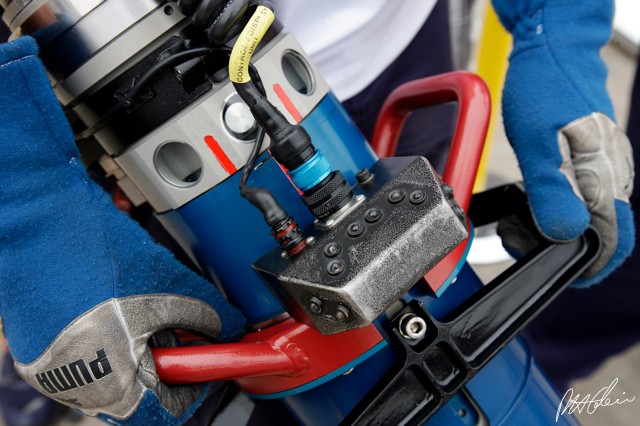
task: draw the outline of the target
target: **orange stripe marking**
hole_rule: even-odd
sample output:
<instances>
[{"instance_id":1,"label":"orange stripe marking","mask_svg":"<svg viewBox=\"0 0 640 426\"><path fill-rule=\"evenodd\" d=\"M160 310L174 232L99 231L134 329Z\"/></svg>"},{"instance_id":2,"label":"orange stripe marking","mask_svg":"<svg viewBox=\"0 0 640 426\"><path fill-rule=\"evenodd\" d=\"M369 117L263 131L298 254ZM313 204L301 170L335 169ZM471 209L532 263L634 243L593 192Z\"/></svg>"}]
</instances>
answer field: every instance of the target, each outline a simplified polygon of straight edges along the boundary
<instances>
[{"instance_id":1,"label":"orange stripe marking","mask_svg":"<svg viewBox=\"0 0 640 426\"><path fill-rule=\"evenodd\" d=\"M222 149L216 140L210 135L204 137L205 142L211 150L218 161L224 169L229 175L234 174L237 170L236 166L233 163Z\"/></svg>"},{"instance_id":2,"label":"orange stripe marking","mask_svg":"<svg viewBox=\"0 0 640 426\"><path fill-rule=\"evenodd\" d=\"M300 123L302 121L302 117L300 113L291 100L287 95L283 88L278 84L274 84L273 89L274 91L296 123Z\"/></svg>"}]
</instances>

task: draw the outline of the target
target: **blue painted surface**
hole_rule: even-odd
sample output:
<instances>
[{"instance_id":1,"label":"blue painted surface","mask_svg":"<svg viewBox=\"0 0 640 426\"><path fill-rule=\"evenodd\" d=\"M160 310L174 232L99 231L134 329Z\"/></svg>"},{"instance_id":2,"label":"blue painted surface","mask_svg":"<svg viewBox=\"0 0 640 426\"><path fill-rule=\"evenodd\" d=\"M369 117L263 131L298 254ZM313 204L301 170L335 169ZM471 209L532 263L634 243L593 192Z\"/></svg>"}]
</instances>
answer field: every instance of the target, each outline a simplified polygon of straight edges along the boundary
<instances>
[{"instance_id":1,"label":"blue painted surface","mask_svg":"<svg viewBox=\"0 0 640 426\"><path fill-rule=\"evenodd\" d=\"M467 386L476 401L482 408L493 425L544 425L548 424L569 425L578 425L577 420L572 416L566 415L562 416L555 422L560 397L536 364L529 349L521 339L517 338L504 348L502 352L489 362Z\"/></svg>"},{"instance_id":2,"label":"blue painted surface","mask_svg":"<svg viewBox=\"0 0 640 426\"><path fill-rule=\"evenodd\" d=\"M259 324L284 312L283 307L268 287L258 277L251 268L252 263L277 246L266 224L258 211L238 194L239 171L221 184L176 210L159 215L159 219L177 238L183 247L189 247L205 273L218 279L233 304L241 309L252 324ZM376 157L341 105L333 95L327 95L302 123L310 135L316 148L321 151L333 168L340 170L351 184L355 184L355 173L362 168L369 167L375 162ZM297 191L272 158L251 174L249 185L268 188L302 228L311 224L314 219L302 202ZM266 153L258 160L257 165L267 158Z\"/></svg>"},{"instance_id":3,"label":"blue painted surface","mask_svg":"<svg viewBox=\"0 0 640 426\"><path fill-rule=\"evenodd\" d=\"M263 394L261 395L253 394L248 395L257 399L273 399L284 398L300 394L316 388L330 381L338 378L343 375L349 375L356 366L359 366L385 348L388 344L386 340L383 340L372 348L355 359L332 372L322 377L302 386L274 394Z\"/></svg>"},{"instance_id":4,"label":"blue painted surface","mask_svg":"<svg viewBox=\"0 0 640 426\"><path fill-rule=\"evenodd\" d=\"M393 351L389 346L385 346L373 356L360 364L348 375L341 375L322 386L311 389L304 393L283 399L283 402L295 416L300 424L318 426L336 426L383 376L395 359ZM341 348L335 348L338 352Z\"/></svg>"}]
</instances>

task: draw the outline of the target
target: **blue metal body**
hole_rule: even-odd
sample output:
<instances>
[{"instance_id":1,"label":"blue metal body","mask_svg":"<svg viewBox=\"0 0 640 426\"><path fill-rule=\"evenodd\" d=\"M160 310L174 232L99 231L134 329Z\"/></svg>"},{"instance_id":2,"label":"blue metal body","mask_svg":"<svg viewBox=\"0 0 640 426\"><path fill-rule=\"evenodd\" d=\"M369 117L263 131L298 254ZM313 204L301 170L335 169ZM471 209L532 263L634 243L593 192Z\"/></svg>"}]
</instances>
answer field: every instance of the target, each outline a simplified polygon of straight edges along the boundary
<instances>
[{"instance_id":1,"label":"blue metal body","mask_svg":"<svg viewBox=\"0 0 640 426\"><path fill-rule=\"evenodd\" d=\"M162 214L159 219L180 238L183 247L189 247L205 273L217 278L233 303L241 309L254 325L275 317L285 311L277 299L251 269L251 263L277 246L258 211L238 195L239 172L221 184L175 211ZM479 415L466 395L458 393L428 424L460 425L477 424L483 415L493 424L545 424L554 422L559 398L534 363L527 347L519 340L514 340L502 351L468 384L468 390L484 414ZM303 425L334 425L339 423L396 362L397 355L391 345L384 342L331 374L299 388L266 397L281 398ZM354 185L356 171L374 164L376 157L341 105L330 93L301 123L309 133L317 149L321 151L333 169L341 170L348 182ZM301 201L298 191L277 164L265 154L258 161L259 167L251 174L250 185L268 188L302 228L312 224L313 218ZM422 301L436 318L444 316L477 290L483 284L463 261L456 270L457 282L437 298L416 287L404 297ZM302 183L307 181L306 170L298 170L293 173ZM576 424L573 418L566 416L560 418L559 424ZM383 332L384 316L378 319L377 327Z\"/></svg>"},{"instance_id":2,"label":"blue metal body","mask_svg":"<svg viewBox=\"0 0 640 426\"><path fill-rule=\"evenodd\" d=\"M277 246L259 212L244 199L240 197L238 187L240 171L221 184L176 210L159 215L159 219L172 233L183 247L190 248L198 263L209 276L219 281L233 304L241 309L252 324L258 324L271 319L284 312L283 307L272 293L251 269L252 263ZM376 160L376 156L340 103L333 95L329 93L301 123L310 135L316 148L321 152L334 169L340 170L350 184L355 184L355 173L360 169L370 167ZM302 202L299 193L273 159L263 162L268 157L264 154L256 163L262 165L250 175L249 185L268 188L302 229L311 224L314 219Z\"/></svg>"}]
</instances>

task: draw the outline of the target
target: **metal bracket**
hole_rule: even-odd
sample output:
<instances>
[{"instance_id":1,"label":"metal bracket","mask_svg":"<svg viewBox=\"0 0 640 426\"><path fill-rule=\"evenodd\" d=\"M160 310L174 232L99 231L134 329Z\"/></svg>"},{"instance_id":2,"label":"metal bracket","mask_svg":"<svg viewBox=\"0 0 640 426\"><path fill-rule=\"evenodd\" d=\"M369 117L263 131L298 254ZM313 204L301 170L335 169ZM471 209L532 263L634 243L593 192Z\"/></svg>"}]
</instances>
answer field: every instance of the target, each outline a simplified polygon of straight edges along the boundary
<instances>
[{"instance_id":1,"label":"metal bracket","mask_svg":"<svg viewBox=\"0 0 640 426\"><path fill-rule=\"evenodd\" d=\"M600 252L601 244L598 233L590 229L582 237L565 244L542 243L456 309L443 322L435 320L419 301L411 301L388 325L391 340L401 355L401 367L393 371L348 415L342 424L391 424L418 425L426 421L472 378L478 371L561 292L586 270ZM521 214L528 211L523 193L512 185L475 196L469 213L478 212L478 224L486 224L499 219L498 215ZM414 315L424 321L426 331L421 338L408 338L403 335L407 315ZM506 206L500 213L496 214L496 206ZM504 202L504 194L509 194L509 202Z\"/></svg>"},{"instance_id":2,"label":"metal bracket","mask_svg":"<svg viewBox=\"0 0 640 426\"><path fill-rule=\"evenodd\" d=\"M271 286L285 304L289 313L297 320L315 328L324 334L332 334L367 326L405 293L432 268L468 236L464 213L454 200L452 190L443 184L426 159L419 157L382 158L372 166L373 181L365 185L358 184L353 192L366 196L356 200L361 203L332 228L323 231L316 225L305 228L305 234L315 238L315 242L297 256L282 258L280 250L273 250L255 262L253 267L260 277Z\"/></svg>"}]
</instances>

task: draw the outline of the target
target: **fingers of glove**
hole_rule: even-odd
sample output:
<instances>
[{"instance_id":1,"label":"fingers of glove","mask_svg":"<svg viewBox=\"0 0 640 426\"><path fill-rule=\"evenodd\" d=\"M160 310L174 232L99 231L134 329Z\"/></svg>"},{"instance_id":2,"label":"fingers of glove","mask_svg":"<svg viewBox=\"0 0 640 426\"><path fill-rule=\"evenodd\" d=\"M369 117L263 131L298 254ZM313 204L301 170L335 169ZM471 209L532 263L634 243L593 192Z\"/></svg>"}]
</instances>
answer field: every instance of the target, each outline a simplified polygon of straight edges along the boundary
<instances>
[{"instance_id":1,"label":"fingers of glove","mask_svg":"<svg viewBox=\"0 0 640 426\"><path fill-rule=\"evenodd\" d=\"M186 418L199 406L204 393L204 386L167 386L158 379L155 363L147 342L151 336L162 330L177 328L198 332L207 336L214 337L221 333L221 324L219 316L207 305L200 301L172 295L153 295L140 298L126 298L121 300L120 308L127 320L131 337L135 336L135 341L132 341L132 352L143 350L139 363L138 378L145 388L151 391L151 410L143 407L142 411L148 411L156 416L162 416L163 424L179 424ZM157 408L153 408L153 404L158 404Z\"/></svg>"},{"instance_id":2,"label":"fingers of glove","mask_svg":"<svg viewBox=\"0 0 640 426\"><path fill-rule=\"evenodd\" d=\"M157 294L112 299L97 306L78 318L62 331L36 360L27 364L16 362L17 372L31 385L46 395L60 402L82 410L89 415L105 414L120 419L128 418L138 407L147 391L151 390L170 413L178 418L196 400L200 390L186 387L173 393L161 384L155 372L155 365L147 343L149 337L159 330L178 328L191 330L213 337L220 333L220 319L217 313L203 301L178 295Z\"/></svg>"},{"instance_id":3,"label":"fingers of glove","mask_svg":"<svg viewBox=\"0 0 640 426\"><path fill-rule=\"evenodd\" d=\"M539 47L518 52L511 60L503 94L503 113L505 129L518 160L537 227L549 240L564 241L576 238L586 230L590 221L590 216L580 192L563 171L571 166L571 153L568 146L558 142L558 130L579 118L589 115L592 111L565 76L558 70L547 48ZM532 73L532 69L545 70L540 75ZM548 81L553 81L553 87L549 86Z\"/></svg>"},{"instance_id":4,"label":"fingers of glove","mask_svg":"<svg viewBox=\"0 0 640 426\"><path fill-rule=\"evenodd\" d=\"M535 13L541 10L544 4L544 0L492 0L493 6L502 23L509 32L513 32L517 23L523 21L527 25L527 17L529 21L534 21L527 26L535 29L536 19L541 18Z\"/></svg>"},{"instance_id":5,"label":"fingers of glove","mask_svg":"<svg viewBox=\"0 0 640 426\"><path fill-rule=\"evenodd\" d=\"M207 390L210 385L196 387L176 386L180 389L191 388L198 391L193 401L181 415L177 416L168 411L162 403L156 394L150 391L146 392L136 411L132 415L125 419L121 419L102 414L98 416L105 423L124 426L153 425L157 425L178 426L184 424L202 404L207 394Z\"/></svg>"},{"instance_id":6,"label":"fingers of glove","mask_svg":"<svg viewBox=\"0 0 640 426\"><path fill-rule=\"evenodd\" d=\"M3 108L3 118L0 122L0 178L3 183L0 199L3 207L0 211L0 251L4 261L0 270L10 278L0 283L0 297L23 300L27 295L32 303L4 307L5 320L12 331L30 309L40 315L31 322L32 328L15 329L15 336L39 334L29 345L15 345L17 357L25 361L32 361L64 327L75 318L107 298L148 293L178 293L207 301L225 318L229 318L221 332L221 338L232 338L242 332L243 317L226 302L213 286L181 265L163 248L154 243L140 227L114 207L108 197L90 181L78 157L70 128L54 95L39 59L33 55L38 51L32 38L22 38L0 47L0 58L6 61L0 68L0 104ZM44 332L39 331L38 320L55 317L54 323ZM57 302L69 307L59 313Z\"/></svg>"},{"instance_id":7,"label":"fingers of glove","mask_svg":"<svg viewBox=\"0 0 640 426\"><path fill-rule=\"evenodd\" d=\"M632 211L629 205L620 201L616 200L615 205L618 233L618 243L613 255L607 264L594 275L581 277L571 285L576 288L585 288L601 282L619 267L631 254L633 250L635 242L635 228Z\"/></svg>"},{"instance_id":8,"label":"fingers of glove","mask_svg":"<svg viewBox=\"0 0 640 426\"><path fill-rule=\"evenodd\" d=\"M243 332L244 319L238 310L230 306L213 285L181 264L164 248L155 243L140 226L117 209L103 191L80 175L66 175L57 182L48 177L48 185L34 187L31 174L17 171L10 174L0 193L3 202L0 211L0 272L4 278L0 283L0 301L5 302L2 306L6 335L11 340L13 353L22 362L32 362L69 323L95 306L111 298L142 294L173 293L203 300L214 308L222 319L219 338L224 340L236 338ZM59 168L65 168L66 161L59 161ZM19 304L9 302L14 300L21 300ZM44 322L49 325L44 328L40 325ZM14 195L7 195L10 188Z\"/></svg>"},{"instance_id":9,"label":"fingers of glove","mask_svg":"<svg viewBox=\"0 0 640 426\"><path fill-rule=\"evenodd\" d=\"M530 251L539 244L543 242L542 237L535 232L535 228L532 217L522 218L516 215L504 217L498 222L497 233L501 239L504 247L510 255L516 259L520 258L526 253Z\"/></svg>"},{"instance_id":10,"label":"fingers of glove","mask_svg":"<svg viewBox=\"0 0 640 426\"><path fill-rule=\"evenodd\" d=\"M585 274L588 277L593 276L607 264L617 250L619 234L627 227L619 229L614 199L628 205L633 186L633 155L630 143L627 137L609 117L599 113L595 113L575 121L559 130L558 139L565 160L561 169L576 191L582 195L591 215L591 224L600 234L603 244L601 255Z\"/></svg>"}]
</instances>

